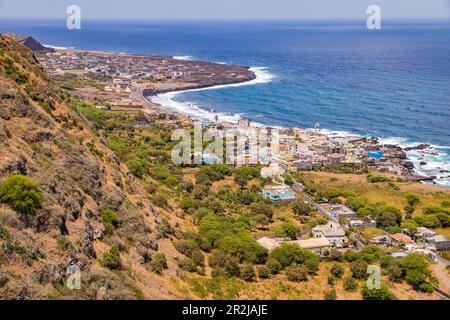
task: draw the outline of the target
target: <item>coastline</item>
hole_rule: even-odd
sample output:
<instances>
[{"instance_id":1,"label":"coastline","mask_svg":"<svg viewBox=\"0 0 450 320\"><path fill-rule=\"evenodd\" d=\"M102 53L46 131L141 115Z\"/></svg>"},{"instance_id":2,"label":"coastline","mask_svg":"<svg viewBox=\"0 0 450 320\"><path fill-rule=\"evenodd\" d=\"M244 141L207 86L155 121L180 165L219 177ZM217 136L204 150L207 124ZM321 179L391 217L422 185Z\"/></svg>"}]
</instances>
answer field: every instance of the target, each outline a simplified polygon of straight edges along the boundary
<instances>
[{"instance_id":1,"label":"coastline","mask_svg":"<svg viewBox=\"0 0 450 320\"><path fill-rule=\"evenodd\" d=\"M354 137L375 138L379 141L379 145L388 145L400 148L406 155L406 160L413 164L413 170L417 177L413 181L417 181L446 189L450 188L450 163L446 163L447 167L442 168L439 162L435 167L425 168L431 161L426 155L437 156L442 156L438 149L446 149L446 147L420 142L407 142L407 138L393 137L375 137L372 135L364 135L344 131L325 129L321 129L320 132L329 137ZM153 94L144 93L142 96L145 101L168 113L179 114L197 119L212 121L217 117L221 121L236 123L243 118L243 114L235 114L215 111L206 109L188 102L179 102L174 100L178 95L182 95L183 93L207 90L216 90L248 85L263 84L272 81L276 76L271 74L265 75L257 71L263 71L268 69L263 67L251 67L248 69L255 73L255 79L238 83L228 84L223 84L162 92L157 92ZM263 124L251 121L252 125L257 126L266 126ZM313 130L313 128L298 128L306 130ZM279 127L282 129L288 129L288 127Z\"/></svg>"},{"instance_id":2,"label":"coastline","mask_svg":"<svg viewBox=\"0 0 450 320\"><path fill-rule=\"evenodd\" d=\"M122 56L155 59L167 59L177 63L198 64L222 71L228 68L235 68L241 72L238 77L230 78L222 75L213 79L203 79L191 82L169 83L164 88L138 88L137 92L140 99L149 104L167 112L188 116L209 121L213 121L216 117L222 121L237 123L245 115L226 112L219 112L213 109L209 110L199 105L184 101L177 101L176 97L187 92L194 92L206 90L212 90L227 89L235 87L268 83L272 81L276 76L267 71L266 67L247 67L228 65L222 63L196 60L191 56L168 56L105 52L93 50L84 50L46 45L60 51L86 53L97 55ZM439 159L450 153L441 150L450 150L450 147L432 145L421 142L409 142L406 138L390 137L378 137L380 146L385 145L396 146L405 152L407 160L413 164L413 169L416 180L441 187L450 188L450 162ZM357 136L367 138L373 138L370 134L364 135L336 130L321 129L322 134L329 136L352 137ZM270 124L251 122L255 126L265 126ZM417 146L428 146L425 148L417 148ZM309 130L312 128L298 128ZM288 128L276 126L282 129Z\"/></svg>"}]
</instances>

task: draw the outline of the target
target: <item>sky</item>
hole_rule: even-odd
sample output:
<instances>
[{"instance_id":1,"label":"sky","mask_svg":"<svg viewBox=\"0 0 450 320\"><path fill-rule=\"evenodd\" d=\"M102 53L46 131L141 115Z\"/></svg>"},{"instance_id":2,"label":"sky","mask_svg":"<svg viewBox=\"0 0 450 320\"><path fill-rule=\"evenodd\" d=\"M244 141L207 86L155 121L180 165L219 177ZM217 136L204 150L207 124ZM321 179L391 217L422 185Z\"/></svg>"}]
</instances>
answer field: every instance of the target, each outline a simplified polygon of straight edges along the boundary
<instances>
[{"instance_id":1,"label":"sky","mask_svg":"<svg viewBox=\"0 0 450 320\"><path fill-rule=\"evenodd\" d=\"M164 20L280 20L287 19L291 20L332 19L367 19L366 9L370 5L378 5L381 9L382 17L390 19L450 19L450 0L0 0L0 18L23 18L27 19L44 18L59 18L64 19L68 16L66 10L69 5L78 5L81 9L82 18L89 19Z\"/></svg>"}]
</instances>

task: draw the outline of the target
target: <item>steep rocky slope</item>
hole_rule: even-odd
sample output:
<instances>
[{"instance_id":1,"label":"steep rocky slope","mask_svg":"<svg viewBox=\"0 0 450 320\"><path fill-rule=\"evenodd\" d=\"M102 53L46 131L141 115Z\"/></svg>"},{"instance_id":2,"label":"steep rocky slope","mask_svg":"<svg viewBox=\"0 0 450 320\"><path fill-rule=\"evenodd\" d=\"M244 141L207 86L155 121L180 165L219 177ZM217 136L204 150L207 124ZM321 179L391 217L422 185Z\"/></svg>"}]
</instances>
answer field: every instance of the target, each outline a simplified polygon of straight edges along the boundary
<instances>
[{"instance_id":1,"label":"steep rocky slope","mask_svg":"<svg viewBox=\"0 0 450 320\"><path fill-rule=\"evenodd\" d=\"M173 273L170 262L165 278L148 271L147 263L151 260L152 255L162 247L170 249L170 244L158 245L161 241L158 231L161 217L138 182L99 137L94 134L88 121L74 109L70 98L48 79L32 52L26 47L0 35L0 183L13 174L25 175L38 182L44 201L42 208L33 215L25 216L11 209L8 204L0 203L0 299L19 299L76 298L87 299L140 298L155 299L178 298L165 279L170 278ZM99 263L100 257L113 246L119 248L122 267L117 270L110 270ZM107 208L117 213L119 226L112 236L104 237L105 226L99 213ZM81 268L81 290L69 290L65 285L67 270L71 265Z\"/></svg>"}]
</instances>

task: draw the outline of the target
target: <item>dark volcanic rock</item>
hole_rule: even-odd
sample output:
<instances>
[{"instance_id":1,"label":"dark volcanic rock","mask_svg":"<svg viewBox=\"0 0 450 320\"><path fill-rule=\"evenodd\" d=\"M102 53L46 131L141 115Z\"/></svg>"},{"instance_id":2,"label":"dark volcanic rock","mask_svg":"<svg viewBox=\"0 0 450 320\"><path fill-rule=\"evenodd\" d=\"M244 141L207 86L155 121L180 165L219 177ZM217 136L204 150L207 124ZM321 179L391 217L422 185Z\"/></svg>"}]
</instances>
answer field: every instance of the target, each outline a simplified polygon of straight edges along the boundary
<instances>
[{"instance_id":1,"label":"dark volcanic rock","mask_svg":"<svg viewBox=\"0 0 450 320\"><path fill-rule=\"evenodd\" d=\"M430 145L428 144L422 144L412 147L408 147L404 148L405 151L418 150L422 150L430 148Z\"/></svg>"},{"instance_id":2,"label":"dark volcanic rock","mask_svg":"<svg viewBox=\"0 0 450 320\"><path fill-rule=\"evenodd\" d=\"M3 35L13 40L22 44L27 47L31 50L35 52L35 51L48 52L54 52L56 51L52 48L46 47L32 37L30 36L23 35L19 35L12 33L7 33Z\"/></svg>"}]
</instances>

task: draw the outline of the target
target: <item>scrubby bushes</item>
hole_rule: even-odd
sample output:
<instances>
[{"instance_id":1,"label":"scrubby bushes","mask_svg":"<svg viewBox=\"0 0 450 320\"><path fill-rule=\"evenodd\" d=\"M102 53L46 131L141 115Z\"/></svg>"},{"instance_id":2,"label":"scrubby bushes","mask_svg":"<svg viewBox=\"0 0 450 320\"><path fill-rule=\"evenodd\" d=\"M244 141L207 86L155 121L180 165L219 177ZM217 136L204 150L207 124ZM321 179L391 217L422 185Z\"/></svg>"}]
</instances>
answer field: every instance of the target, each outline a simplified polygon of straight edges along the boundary
<instances>
[{"instance_id":1,"label":"scrubby bushes","mask_svg":"<svg viewBox=\"0 0 450 320\"><path fill-rule=\"evenodd\" d=\"M370 183L390 182L392 182L393 181L389 178L383 176L379 176L367 175L367 181Z\"/></svg>"},{"instance_id":2,"label":"scrubby bushes","mask_svg":"<svg viewBox=\"0 0 450 320\"><path fill-rule=\"evenodd\" d=\"M349 291L350 292L354 291L358 288L358 284L354 278L350 277L345 277L343 281L343 287L345 291Z\"/></svg>"},{"instance_id":3,"label":"scrubby bushes","mask_svg":"<svg viewBox=\"0 0 450 320\"><path fill-rule=\"evenodd\" d=\"M110 209L103 209L100 214L102 219L105 230L105 232L104 230L105 235L109 236L113 234L115 229L118 225L118 219L116 213Z\"/></svg>"},{"instance_id":4,"label":"scrubby bushes","mask_svg":"<svg viewBox=\"0 0 450 320\"><path fill-rule=\"evenodd\" d=\"M304 266L295 264L295 265L288 266L286 269L286 276L289 281L298 282L306 281L307 279L308 271L306 267Z\"/></svg>"},{"instance_id":5,"label":"scrubby bushes","mask_svg":"<svg viewBox=\"0 0 450 320\"><path fill-rule=\"evenodd\" d=\"M395 296L387 287L383 285L382 284L380 288L371 288L371 289L366 285L365 285L362 290L361 294L363 299L366 300L396 300Z\"/></svg>"},{"instance_id":6,"label":"scrubby bushes","mask_svg":"<svg viewBox=\"0 0 450 320\"><path fill-rule=\"evenodd\" d=\"M112 246L110 250L105 252L102 256L100 263L102 266L111 270L118 269L122 268L122 264L118 246L114 245L115 246Z\"/></svg>"},{"instance_id":7,"label":"scrubby bushes","mask_svg":"<svg viewBox=\"0 0 450 320\"><path fill-rule=\"evenodd\" d=\"M342 278L342 277L344 273L344 269L342 265L340 264L334 263L331 267L330 272L334 277L338 278Z\"/></svg>"},{"instance_id":8,"label":"scrubby bushes","mask_svg":"<svg viewBox=\"0 0 450 320\"><path fill-rule=\"evenodd\" d=\"M16 211L24 215L34 215L37 210L42 208L43 200L37 182L26 176L20 175L12 175L7 177L0 186L0 201L8 204Z\"/></svg>"},{"instance_id":9,"label":"scrubby bushes","mask_svg":"<svg viewBox=\"0 0 450 320\"><path fill-rule=\"evenodd\" d=\"M264 263L267 256L267 250L258 244L250 232L250 223L244 219L234 219L229 217L212 215L208 215L201 220L199 226L199 234L205 241L204 248L205 250L218 249L237 258L241 262L260 263Z\"/></svg>"},{"instance_id":10,"label":"scrubby bushes","mask_svg":"<svg viewBox=\"0 0 450 320\"><path fill-rule=\"evenodd\" d=\"M152 256L151 262L149 264L150 270L155 273L157 274L161 274L163 270L168 268L167 261L165 254L163 253L155 252Z\"/></svg>"},{"instance_id":11,"label":"scrubby bushes","mask_svg":"<svg viewBox=\"0 0 450 320\"><path fill-rule=\"evenodd\" d=\"M252 282L256 281L256 275L254 267L252 265L246 264L241 268L240 275L241 279L248 282Z\"/></svg>"},{"instance_id":12,"label":"scrubby bushes","mask_svg":"<svg viewBox=\"0 0 450 320\"><path fill-rule=\"evenodd\" d=\"M400 282L405 281L413 287L414 290L426 292L432 292L433 289L430 283L432 276L431 272L429 268L429 264L426 257L420 254L416 254L414 253L400 259L387 261L384 266L391 281L396 282Z\"/></svg>"},{"instance_id":13,"label":"scrubby bushes","mask_svg":"<svg viewBox=\"0 0 450 320\"><path fill-rule=\"evenodd\" d=\"M313 274L318 270L319 262L319 257L312 252L308 250L301 249L298 245L294 244L284 244L279 247L275 249L270 253L269 258L275 260L280 264L282 269L286 268L295 264L304 266L308 273Z\"/></svg>"},{"instance_id":14,"label":"scrubby bushes","mask_svg":"<svg viewBox=\"0 0 450 320\"><path fill-rule=\"evenodd\" d=\"M353 277L357 279L363 279L367 277L367 266L368 266L366 262L362 260L358 259L350 263L350 270L352 274Z\"/></svg>"}]
</instances>

